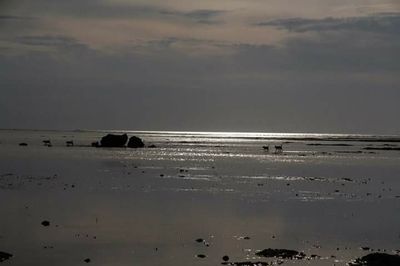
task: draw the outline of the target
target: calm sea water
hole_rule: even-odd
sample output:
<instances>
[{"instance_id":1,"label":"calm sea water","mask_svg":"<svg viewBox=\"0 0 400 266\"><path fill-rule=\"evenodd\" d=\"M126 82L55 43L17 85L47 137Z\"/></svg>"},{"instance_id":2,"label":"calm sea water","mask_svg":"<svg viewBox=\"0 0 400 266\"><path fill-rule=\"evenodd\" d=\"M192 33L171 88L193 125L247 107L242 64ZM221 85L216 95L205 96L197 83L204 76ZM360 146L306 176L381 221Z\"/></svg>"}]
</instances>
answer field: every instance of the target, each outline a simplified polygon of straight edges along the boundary
<instances>
[{"instance_id":1,"label":"calm sea water","mask_svg":"<svg viewBox=\"0 0 400 266\"><path fill-rule=\"evenodd\" d=\"M393 254L399 249L400 199L400 136L315 134L226 133L204 132L143 132L119 131L113 133L125 133L141 137L147 146L154 144L155 148L130 149L126 148L94 148L89 145L109 132L102 131L54 131L0 130L0 205L2 212L0 223L0 250L15 254L9 265L82 265L85 258L90 258L94 265L179 265L219 265L223 255L229 255L233 261L252 261L263 260L254 256L255 251L266 248L289 248L320 255L322 259L285 262L298 265L346 265L350 260L368 253L361 246ZM44 220L51 220L51 226L47 229L40 224ZM204 238L210 246L194 242L197 238ZM275 152L274 145L283 145L283 152ZM53 147L44 146L42 140L51 140ZM67 147L65 142L73 140L75 147ZM196 254L205 254L207 258L199 259ZM23 141L29 146L18 146ZM269 144L270 150L262 149Z\"/></svg>"}]
</instances>

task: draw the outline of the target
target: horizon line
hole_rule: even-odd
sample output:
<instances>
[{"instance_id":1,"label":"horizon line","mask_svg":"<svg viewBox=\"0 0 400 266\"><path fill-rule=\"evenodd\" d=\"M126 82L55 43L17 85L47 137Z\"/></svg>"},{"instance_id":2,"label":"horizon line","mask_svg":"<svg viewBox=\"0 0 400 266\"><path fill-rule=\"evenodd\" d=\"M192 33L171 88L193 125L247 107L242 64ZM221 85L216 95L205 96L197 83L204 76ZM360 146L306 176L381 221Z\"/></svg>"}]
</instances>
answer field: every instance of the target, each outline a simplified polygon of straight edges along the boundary
<instances>
[{"instance_id":1,"label":"horizon line","mask_svg":"<svg viewBox=\"0 0 400 266\"><path fill-rule=\"evenodd\" d=\"M298 135L302 134L317 135L337 135L360 136L377 136L396 137L400 137L400 133L395 134L369 133L331 133L309 132L277 132L255 131L201 131L179 130L143 130L121 129L67 129L29 128L0 128L1 131L38 131L61 132L110 132L115 133L115 132L150 133L157 133L161 132L175 134L173 133L182 134L238 134L273 134L280 135L278 134L287 135Z\"/></svg>"}]
</instances>

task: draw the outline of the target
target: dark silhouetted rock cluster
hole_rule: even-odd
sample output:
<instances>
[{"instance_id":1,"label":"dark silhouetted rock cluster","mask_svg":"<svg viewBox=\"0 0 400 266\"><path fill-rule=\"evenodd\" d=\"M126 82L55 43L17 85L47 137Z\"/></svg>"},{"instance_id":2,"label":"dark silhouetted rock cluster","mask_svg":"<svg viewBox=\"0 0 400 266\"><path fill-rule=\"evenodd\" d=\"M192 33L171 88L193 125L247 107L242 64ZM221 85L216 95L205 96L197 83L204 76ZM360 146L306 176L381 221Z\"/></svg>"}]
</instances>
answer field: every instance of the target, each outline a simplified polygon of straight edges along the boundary
<instances>
[{"instance_id":1,"label":"dark silhouetted rock cluster","mask_svg":"<svg viewBox=\"0 0 400 266\"><path fill-rule=\"evenodd\" d=\"M128 135L126 134L119 135L113 134L107 134L106 136L102 137L102 139L98 142L94 142L90 145L93 147L122 147L137 148L141 148L145 146L143 140L138 137L134 136L130 137L128 142Z\"/></svg>"}]
</instances>

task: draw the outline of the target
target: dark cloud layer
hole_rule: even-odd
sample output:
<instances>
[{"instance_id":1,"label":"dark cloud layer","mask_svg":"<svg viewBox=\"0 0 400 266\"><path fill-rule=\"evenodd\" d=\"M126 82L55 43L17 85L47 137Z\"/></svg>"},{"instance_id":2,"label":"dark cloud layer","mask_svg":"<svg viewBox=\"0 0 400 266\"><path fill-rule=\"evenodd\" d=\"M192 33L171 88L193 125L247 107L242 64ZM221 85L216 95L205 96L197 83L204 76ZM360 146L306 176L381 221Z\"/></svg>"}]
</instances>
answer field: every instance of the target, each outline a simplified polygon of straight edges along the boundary
<instances>
[{"instance_id":1,"label":"dark cloud layer","mask_svg":"<svg viewBox=\"0 0 400 266\"><path fill-rule=\"evenodd\" d=\"M271 20L257 23L258 26L272 26L289 30L290 31L300 32L313 31L336 31L340 30L351 31L360 31L386 33L400 33L400 13L383 13L362 17L336 18L331 17L320 19L294 18Z\"/></svg>"},{"instance_id":2,"label":"dark cloud layer","mask_svg":"<svg viewBox=\"0 0 400 266\"><path fill-rule=\"evenodd\" d=\"M41 35L39 36L22 36L15 38L15 42L18 43L27 45L40 46L61 47L87 47L75 39L69 37L58 35L57 36L51 35Z\"/></svg>"},{"instance_id":3,"label":"dark cloud layer","mask_svg":"<svg viewBox=\"0 0 400 266\"><path fill-rule=\"evenodd\" d=\"M217 17L227 12L226 11L209 9L196 9L189 11L181 11L177 9L163 7L154 5L132 4L111 4L104 1L95 0L87 1L65 1L57 0L53 1L45 0L36 0L35 2L29 1L21 1L15 4L15 10L24 15L6 14L1 15L5 19L26 19L30 16L23 16L34 12L38 17L49 16L55 17L59 16L80 18L119 19L130 19L137 18L158 19L183 20L202 23L218 23Z\"/></svg>"}]
</instances>

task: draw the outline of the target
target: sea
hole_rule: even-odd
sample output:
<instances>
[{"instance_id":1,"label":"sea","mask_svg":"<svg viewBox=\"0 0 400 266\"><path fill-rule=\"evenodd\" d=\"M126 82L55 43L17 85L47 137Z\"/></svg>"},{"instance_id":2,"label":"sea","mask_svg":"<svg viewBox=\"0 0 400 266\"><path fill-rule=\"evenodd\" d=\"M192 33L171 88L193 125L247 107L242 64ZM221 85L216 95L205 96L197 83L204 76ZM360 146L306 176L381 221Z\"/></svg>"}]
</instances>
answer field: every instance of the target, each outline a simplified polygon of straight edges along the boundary
<instances>
[{"instance_id":1,"label":"sea","mask_svg":"<svg viewBox=\"0 0 400 266\"><path fill-rule=\"evenodd\" d=\"M55 131L43 130L0 130L0 251L14 255L5 261L5 265L83 265L89 258L92 265L175 265L264 265L255 263L262 262L271 265L347 265L358 258L375 252L395 255L400 252L400 136L340 134L277 133L207 132L96 130ZM91 147L108 133L140 137L146 143L144 148L111 148ZM268 248L293 250L305 253L306 257L299 259L266 258L257 256L257 252ZM43 226L42 221L48 221L50 226ZM223 260L224 255L229 257L228 263Z\"/></svg>"}]
</instances>

